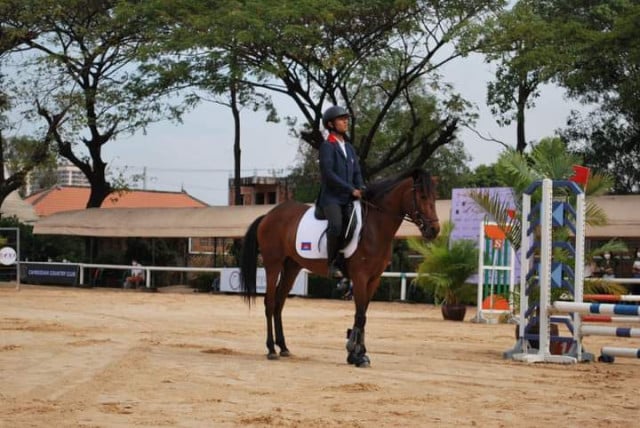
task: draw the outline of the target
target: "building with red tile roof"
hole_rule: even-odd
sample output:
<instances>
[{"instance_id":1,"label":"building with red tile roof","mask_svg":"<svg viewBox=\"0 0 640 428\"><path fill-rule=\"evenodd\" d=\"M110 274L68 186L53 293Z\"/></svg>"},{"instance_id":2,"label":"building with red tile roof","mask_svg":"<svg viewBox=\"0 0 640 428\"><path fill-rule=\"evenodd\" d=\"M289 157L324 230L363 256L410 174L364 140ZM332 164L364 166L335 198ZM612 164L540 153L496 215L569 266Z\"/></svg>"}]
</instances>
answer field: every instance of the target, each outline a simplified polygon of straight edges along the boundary
<instances>
[{"instance_id":1,"label":"building with red tile roof","mask_svg":"<svg viewBox=\"0 0 640 428\"><path fill-rule=\"evenodd\" d=\"M127 191L114 192L103 201L101 208L182 208L205 207L209 205L183 192L177 192L146 190L131 190ZM37 215L43 217L59 212L85 209L90 193L90 187L68 186L55 186L55 187L35 193L24 199L33 206Z\"/></svg>"}]
</instances>

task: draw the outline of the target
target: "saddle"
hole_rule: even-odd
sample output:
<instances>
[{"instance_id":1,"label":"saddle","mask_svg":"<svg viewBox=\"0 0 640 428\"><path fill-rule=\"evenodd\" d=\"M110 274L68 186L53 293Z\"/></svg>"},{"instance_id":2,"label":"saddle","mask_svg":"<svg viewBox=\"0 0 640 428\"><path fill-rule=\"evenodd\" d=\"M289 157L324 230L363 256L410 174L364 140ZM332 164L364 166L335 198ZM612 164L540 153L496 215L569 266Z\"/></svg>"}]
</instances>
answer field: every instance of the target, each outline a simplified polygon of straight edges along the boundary
<instances>
[{"instance_id":1,"label":"saddle","mask_svg":"<svg viewBox=\"0 0 640 428\"><path fill-rule=\"evenodd\" d=\"M309 208L302 217L298 225L296 233L296 251L301 257L311 259L318 259L327 258L326 237L326 231L328 223L327 218L317 219L318 212L323 217L322 210L315 205ZM362 212L360 200L350 203L343 213L344 216L343 223L348 230L343 230L343 246L342 251L345 259L349 257L356 251L362 227Z\"/></svg>"}]
</instances>

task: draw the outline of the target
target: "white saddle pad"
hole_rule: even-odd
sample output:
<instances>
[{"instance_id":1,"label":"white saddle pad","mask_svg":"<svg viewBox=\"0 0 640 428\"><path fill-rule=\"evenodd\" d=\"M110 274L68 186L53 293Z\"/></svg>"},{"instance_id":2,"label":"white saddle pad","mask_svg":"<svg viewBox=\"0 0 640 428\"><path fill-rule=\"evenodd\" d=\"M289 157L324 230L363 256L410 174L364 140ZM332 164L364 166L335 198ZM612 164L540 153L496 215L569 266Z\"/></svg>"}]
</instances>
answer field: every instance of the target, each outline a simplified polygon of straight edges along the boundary
<instances>
[{"instance_id":1,"label":"white saddle pad","mask_svg":"<svg viewBox=\"0 0 640 428\"><path fill-rule=\"evenodd\" d=\"M328 220L320 220L316 219L314 214L315 206L311 206L305 213L299 222L296 234L296 248L297 252L301 257L311 259L318 259L327 258L326 237L325 231L328 224ZM356 251L362 226L362 217L360 200L354 202L354 209L357 220L357 224L352 238L348 244L343 248L344 257L348 258Z\"/></svg>"}]
</instances>

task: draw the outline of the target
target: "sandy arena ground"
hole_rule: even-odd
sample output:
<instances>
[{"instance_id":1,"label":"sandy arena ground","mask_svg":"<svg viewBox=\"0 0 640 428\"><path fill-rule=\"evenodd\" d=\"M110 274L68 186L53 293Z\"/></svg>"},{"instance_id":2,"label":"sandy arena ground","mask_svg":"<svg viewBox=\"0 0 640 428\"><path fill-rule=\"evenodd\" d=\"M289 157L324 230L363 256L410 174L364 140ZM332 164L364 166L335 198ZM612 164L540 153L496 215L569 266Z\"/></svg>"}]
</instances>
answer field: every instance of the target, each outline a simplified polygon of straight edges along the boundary
<instances>
[{"instance_id":1,"label":"sandy arena ground","mask_svg":"<svg viewBox=\"0 0 640 428\"><path fill-rule=\"evenodd\" d=\"M501 353L514 344L514 326L444 322L438 308L429 305L373 302L369 309L366 340L372 367L362 370L345 363L344 335L353 318L353 303L344 301L290 298L285 308L285 332L293 357L276 361L267 361L262 303L249 309L239 296L171 292L145 293L128 290L22 286L20 292L7 283L0 285L0 426L5 427L216 427L223 426L334 427L476 426L481 427L636 427L640 418L640 360L618 358L614 364L594 363L573 365L527 364L504 360ZM602 344L640 347L640 340L588 337L585 345L590 352L598 352ZM466 319L471 319L475 312L470 307Z\"/></svg>"}]
</instances>

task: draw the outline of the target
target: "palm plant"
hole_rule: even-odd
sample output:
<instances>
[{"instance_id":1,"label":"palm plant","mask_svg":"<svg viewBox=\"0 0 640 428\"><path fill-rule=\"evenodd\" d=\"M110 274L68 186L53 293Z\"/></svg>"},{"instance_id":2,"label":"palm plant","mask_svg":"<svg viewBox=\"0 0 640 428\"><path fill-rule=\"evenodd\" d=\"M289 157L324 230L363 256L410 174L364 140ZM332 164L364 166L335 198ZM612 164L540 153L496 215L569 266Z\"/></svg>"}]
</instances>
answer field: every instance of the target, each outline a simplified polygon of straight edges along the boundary
<instances>
[{"instance_id":1,"label":"palm plant","mask_svg":"<svg viewBox=\"0 0 640 428\"><path fill-rule=\"evenodd\" d=\"M473 299L475 295L475 285L466 283L467 279L478 270L478 250L474 241L468 240L462 240L450 241L450 236L454 226L451 222L442 222L440 234L434 241L426 242L417 238L412 238L408 240L409 247L424 257L418 268L417 284L432 290L437 303L449 305L457 305Z\"/></svg>"},{"instance_id":2,"label":"palm plant","mask_svg":"<svg viewBox=\"0 0 640 428\"><path fill-rule=\"evenodd\" d=\"M488 192L480 191L471 191L469 195L498 225L503 231L516 250L520 248L521 240L521 228L522 196L524 192L533 182L546 178L554 180L567 180L574 173L573 166L582 163L581 157L568 151L565 143L560 138L544 138L532 150L530 154L522 154L512 149L508 149L502 153L497 162L496 169L498 175L503 182L510 183L513 190L514 207L500 201L497 196L491 197ZM595 204L592 197L604 194L614 185L611 177L594 171L590 176L585 190L586 200L585 222L591 226L607 224L607 219L605 212ZM604 248L621 248L622 243L614 240L602 247L587 255L585 259L590 259L596 254L604 252ZM563 250L554 250L554 254L568 261L569 256L560 254ZM533 194L532 203L539 202L539 195ZM612 284L608 292L614 292L620 288ZM571 199L576 198L569 194L561 195ZM589 286L585 282L585 292ZM558 193L563 190L557 189Z\"/></svg>"},{"instance_id":3,"label":"palm plant","mask_svg":"<svg viewBox=\"0 0 640 428\"><path fill-rule=\"evenodd\" d=\"M516 206L512 207L483 191L471 191L469 195L503 230L515 249L519 249L521 237L521 206L523 193L533 182L546 178L554 180L566 180L573 175L573 166L582 163L582 159L577 155L568 151L565 143L560 138L544 138L532 150L530 154L523 154L511 149L505 150L500 156L496 165L496 171L500 179L505 183L509 183L513 190L513 200ZM604 194L614 185L611 177L594 171L590 176L585 190L586 200L586 223L593 226L606 224L607 220L605 212L592 201L591 197ZM531 202L536 202L534 194ZM511 208L516 212L510 214Z\"/></svg>"}]
</instances>

